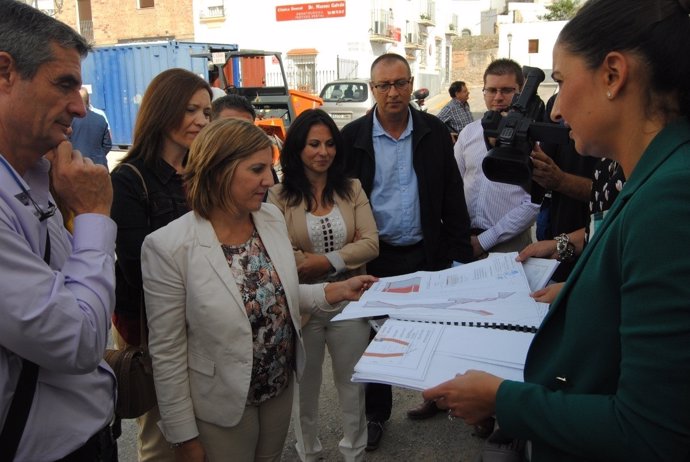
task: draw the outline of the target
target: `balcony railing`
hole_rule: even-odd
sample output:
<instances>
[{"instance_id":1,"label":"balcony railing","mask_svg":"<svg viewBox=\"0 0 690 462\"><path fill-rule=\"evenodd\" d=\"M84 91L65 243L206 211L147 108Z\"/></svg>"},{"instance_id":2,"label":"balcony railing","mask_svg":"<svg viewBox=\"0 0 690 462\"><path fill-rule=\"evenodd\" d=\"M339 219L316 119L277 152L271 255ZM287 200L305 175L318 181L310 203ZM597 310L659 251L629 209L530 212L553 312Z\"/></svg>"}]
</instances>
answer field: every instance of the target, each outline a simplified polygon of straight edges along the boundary
<instances>
[{"instance_id":1,"label":"balcony railing","mask_svg":"<svg viewBox=\"0 0 690 462\"><path fill-rule=\"evenodd\" d=\"M408 24L407 32L405 35L405 48L412 49L421 49L423 46L423 41L418 31L419 28L417 22L412 22Z\"/></svg>"},{"instance_id":2,"label":"balcony railing","mask_svg":"<svg viewBox=\"0 0 690 462\"><path fill-rule=\"evenodd\" d=\"M87 41L92 42L94 41L93 28L93 24L92 20L79 20L80 33Z\"/></svg>"},{"instance_id":3,"label":"balcony railing","mask_svg":"<svg viewBox=\"0 0 690 462\"><path fill-rule=\"evenodd\" d=\"M371 24L369 32L370 34L370 41L375 42L382 42L391 43L396 41L395 38L394 27L390 10L380 9L375 9L371 11Z\"/></svg>"},{"instance_id":4,"label":"balcony railing","mask_svg":"<svg viewBox=\"0 0 690 462\"><path fill-rule=\"evenodd\" d=\"M436 23L436 13L435 2L433 1L422 0L420 3L420 19L419 24L426 26L434 26Z\"/></svg>"},{"instance_id":5,"label":"balcony railing","mask_svg":"<svg viewBox=\"0 0 690 462\"><path fill-rule=\"evenodd\" d=\"M217 5L215 6L209 6L201 10L200 15L200 19L210 19L225 18L224 5Z\"/></svg>"},{"instance_id":6,"label":"balcony railing","mask_svg":"<svg viewBox=\"0 0 690 462\"><path fill-rule=\"evenodd\" d=\"M446 35L454 36L458 35L458 18L456 14L453 14L451 18L451 22L449 23L447 28L446 31Z\"/></svg>"}]
</instances>

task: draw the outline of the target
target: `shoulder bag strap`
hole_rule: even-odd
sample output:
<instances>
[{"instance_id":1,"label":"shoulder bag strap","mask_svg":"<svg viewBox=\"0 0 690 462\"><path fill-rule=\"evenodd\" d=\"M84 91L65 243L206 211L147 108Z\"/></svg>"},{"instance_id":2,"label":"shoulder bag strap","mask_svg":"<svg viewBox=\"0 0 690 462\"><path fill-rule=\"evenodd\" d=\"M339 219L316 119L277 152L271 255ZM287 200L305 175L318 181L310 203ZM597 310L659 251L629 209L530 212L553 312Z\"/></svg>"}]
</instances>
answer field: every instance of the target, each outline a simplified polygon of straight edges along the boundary
<instances>
[{"instance_id":1,"label":"shoulder bag strap","mask_svg":"<svg viewBox=\"0 0 690 462\"><path fill-rule=\"evenodd\" d=\"M2 460L9 461L13 460L26 425L35 393L37 383L38 371L38 365L26 359L22 359L22 369L16 386L15 391L0 437L0 455L2 455ZM50 265L50 255L51 251L50 240L50 234L46 226L46 243L44 255L44 261Z\"/></svg>"},{"instance_id":2,"label":"shoulder bag strap","mask_svg":"<svg viewBox=\"0 0 690 462\"><path fill-rule=\"evenodd\" d=\"M141 182L143 189L143 198L147 206L147 219L150 229L150 215L148 212L148 205L149 201L148 192L147 186L142 174L136 166L130 163L121 163L118 168L125 166L132 170L139 178Z\"/></svg>"},{"instance_id":3,"label":"shoulder bag strap","mask_svg":"<svg viewBox=\"0 0 690 462\"><path fill-rule=\"evenodd\" d=\"M151 226L148 191L147 186L142 174L137 167L130 163L122 163L121 166L126 166L132 170L139 178L143 187L143 196L146 206L146 213L149 232L151 231ZM140 347L147 349L148 341L147 343L146 321L143 288L140 300Z\"/></svg>"}]
</instances>

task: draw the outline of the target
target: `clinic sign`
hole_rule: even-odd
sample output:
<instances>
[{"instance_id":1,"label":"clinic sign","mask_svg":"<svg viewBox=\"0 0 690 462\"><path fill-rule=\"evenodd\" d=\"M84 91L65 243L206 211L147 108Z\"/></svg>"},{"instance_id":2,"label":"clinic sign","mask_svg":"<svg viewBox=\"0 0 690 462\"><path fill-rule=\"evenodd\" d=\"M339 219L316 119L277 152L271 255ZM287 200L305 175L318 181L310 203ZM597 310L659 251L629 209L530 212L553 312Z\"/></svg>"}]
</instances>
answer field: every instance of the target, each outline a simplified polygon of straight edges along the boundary
<instances>
[{"instance_id":1,"label":"clinic sign","mask_svg":"<svg viewBox=\"0 0 690 462\"><path fill-rule=\"evenodd\" d=\"M337 2L323 2L276 6L276 21L282 21L331 18L336 17L345 17L345 1L339 1Z\"/></svg>"}]
</instances>

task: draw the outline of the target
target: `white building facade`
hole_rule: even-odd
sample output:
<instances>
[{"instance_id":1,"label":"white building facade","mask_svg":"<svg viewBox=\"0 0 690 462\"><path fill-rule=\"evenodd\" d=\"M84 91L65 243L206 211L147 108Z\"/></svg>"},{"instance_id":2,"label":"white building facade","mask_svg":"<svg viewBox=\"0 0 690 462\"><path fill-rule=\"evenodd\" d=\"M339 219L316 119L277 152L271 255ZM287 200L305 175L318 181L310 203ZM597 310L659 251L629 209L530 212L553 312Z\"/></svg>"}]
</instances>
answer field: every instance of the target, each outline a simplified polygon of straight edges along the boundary
<instances>
[{"instance_id":1,"label":"white building facade","mask_svg":"<svg viewBox=\"0 0 690 462\"><path fill-rule=\"evenodd\" d=\"M551 0L536 0L532 2L508 2L504 0L348 0L324 2L292 3L288 0L249 0L245 3L227 0L193 0L195 41L200 42L238 44L241 49L260 49L281 52L290 88L318 94L325 83L340 78L369 78L370 65L375 58L386 52L394 52L406 57L411 66L416 88L427 87L432 95L444 92L452 80L452 40L459 35L497 34L499 38L498 57L511 57L523 65L540 67L550 74L553 44L566 21L548 22L540 20ZM266 77L268 85L280 84L278 67L267 62Z\"/></svg>"},{"instance_id":2,"label":"white building facade","mask_svg":"<svg viewBox=\"0 0 690 462\"><path fill-rule=\"evenodd\" d=\"M326 82L339 78L368 78L371 63L378 56L387 52L393 52L406 56L412 68L416 88L427 87L432 95L444 90L450 79L452 40L459 33L458 16L455 12L457 2L453 0L351 0L324 2L292 3L288 0L250 0L245 3L225 0L194 0L195 40L199 42L224 43L236 43L242 48L281 51L291 88L318 93ZM266 77L269 81L276 72L269 64Z\"/></svg>"}]
</instances>

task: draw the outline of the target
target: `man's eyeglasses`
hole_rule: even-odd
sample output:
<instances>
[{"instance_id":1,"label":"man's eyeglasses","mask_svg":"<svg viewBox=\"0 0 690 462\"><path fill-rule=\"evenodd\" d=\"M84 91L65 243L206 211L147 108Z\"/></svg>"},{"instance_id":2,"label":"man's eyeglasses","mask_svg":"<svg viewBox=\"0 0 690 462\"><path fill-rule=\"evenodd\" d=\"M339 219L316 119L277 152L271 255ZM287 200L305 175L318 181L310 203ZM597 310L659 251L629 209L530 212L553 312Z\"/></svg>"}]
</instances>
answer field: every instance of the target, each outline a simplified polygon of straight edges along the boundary
<instances>
[{"instance_id":1,"label":"man's eyeglasses","mask_svg":"<svg viewBox=\"0 0 690 462\"><path fill-rule=\"evenodd\" d=\"M377 84L372 85L376 90L382 93L387 93L394 85L397 90L402 90L407 87L410 83L412 79L400 79L393 82L385 82Z\"/></svg>"},{"instance_id":2,"label":"man's eyeglasses","mask_svg":"<svg viewBox=\"0 0 690 462\"><path fill-rule=\"evenodd\" d=\"M482 91L484 95L493 96L495 96L498 92L502 95L506 96L514 94L517 90L518 89L510 87L496 88L491 87L487 88L483 88Z\"/></svg>"},{"instance_id":3,"label":"man's eyeglasses","mask_svg":"<svg viewBox=\"0 0 690 462\"><path fill-rule=\"evenodd\" d=\"M21 190L22 192L15 196L22 204L27 205L31 204L35 210L35 216L42 222L56 214L57 206L49 201L47 210L42 209L36 201L31 196L28 190L24 186L8 163L4 158L0 157L0 163L3 164Z\"/></svg>"},{"instance_id":4,"label":"man's eyeglasses","mask_svg":"<svg viewBox=\"0 0 690 462\"><path fill-rule=\"evenodd\" d=\"M46 220L56 214L57 206L50 201L48 205L48 209L45 210L41 208L29 194L27 190L26 195L33 206L35 210L35 214L41 222Z\"/></svg>"}]
</instances>

